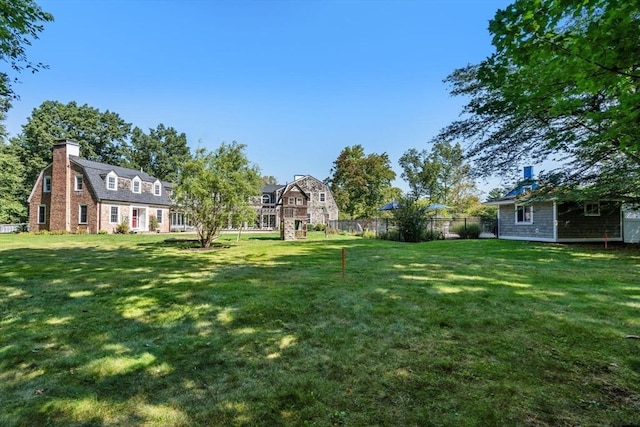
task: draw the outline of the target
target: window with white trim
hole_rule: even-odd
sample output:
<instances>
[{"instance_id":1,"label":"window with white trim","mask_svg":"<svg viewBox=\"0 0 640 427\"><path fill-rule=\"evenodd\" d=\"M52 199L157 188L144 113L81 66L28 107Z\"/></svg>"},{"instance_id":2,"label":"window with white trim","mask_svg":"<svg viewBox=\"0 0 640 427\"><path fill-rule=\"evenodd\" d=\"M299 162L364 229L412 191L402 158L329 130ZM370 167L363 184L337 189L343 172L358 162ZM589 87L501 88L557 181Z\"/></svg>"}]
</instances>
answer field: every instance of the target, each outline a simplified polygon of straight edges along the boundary
<instances>
[{"instance_id":1,"label":"window with white trim","mask_svg":"<svg viewBox=\"0 0 640 427\"><path fill-rule=\"evenodd\" d=\"M157 181L154 183L153 190L155 196L160 196L161 194L161 183L158 181Z\"/></svg>"},{"instance_id":2,"label":"window with white trim","mask_svg":"<svg viewBox=\"0 0 640 427\"><path fill-rule=\"evenodd\" d=\"M598 202L589 202L591 203L586 203L584 207L584 215L587 216L599 216L601 215L600 210L600 203Z\"/></svg>"},{"instance_id":3,"label":"window with white trim","mask_svg":"<svg viewBox=\"0 0 640 427\"><path fill-rule=\"evenodd\" d=\"M161 209L157 209L156 214L156 216L158 224L162 224L163 222L163 210Z\"/></svg>"},{"instance_id":4,"label":"window with white trim","mask_svg":"<svg viewBox=\"0 0 640 427\"><path fill-rule=\"evenodd\" d=\"M290 205L294 205L295 203L295 198L291 197L289 197L288 200L288 204Z\"/></svg>"},{"instance_id":5,"label":"window with white trim","mask_svg":"<svg viewBox=\"0 0 640 427\"><path fill-rule=\"evenodd\" d=\"M515 220L516 224L531 224L533 221L533 210L532 205L516 205L515 210Z\"/></svg>"},{"instance_id":6,"label":"window with white trim","mask_svg":"<svg viewBox=\"0 0 640 427\"><path fill-rule=\"evenodd\" d=\"M319 201L321 202L325 202L326 200L326 193L322 192L320 192L319 195Z\"/></svg>"},{"instance_id":7,"label":"window with white trim","mask_svg":"<svg viewBox=\"0 0 640 427\"><path fill-rule=\"evenodd\" d=\"M119 223L119 207L117 206L111 206L110 211L110 218L109 222L113 224L115 224Z\"/></svg>"},{"instance_id":8,"label":"window with white trim","mask_svg":"<svg viewBox=\"0 0 640 427\"><path fill-rule=\"evenodd\" d=\"M117 176L114 172L110 172L107 176L107 183L106 187L108 190L115 191L117 190Z\"/></svg>"},{"instance_id":9,"label":"window with white trim","mask_svg":"<svg viewBox=\"0 0 640 427\"><path fill-rule=\"evenodd\" d=\"M75 176L75 185L74 187L75 191L82 191L83 189L83 176L79 174Z\"/></svg>"},{"instance_id":10,"label":"window with white trim","mask_svg":"<svg viewBox=\"0 0 640 427\"><path fill-rule=\"evenodd\" d=\"M47 209L46 205L39 205L38 208L38 213L37 222L38 224L42 224L46 223L46 217Z\"/></svg>"},{"instance_id":11,"label":"window with white trim","mask_svg":"<svg viewBox=\"0 0 640 427\"><path fill-rule=\"evenodd\" d=\"M263 194L262 199L262 204L271 204L271 195L269 194Z\"/></svg>"},{"instance_id":12,"label":"window with white trim","mask_svg":"<svg viewBox=\"0 0 640 427\"><path fill-rule=\"evenodd\" d=\"M80 205L79 208L79 224L87 224L88 220L88 209L87 205Z\"/></svg>"},{"instance_id":13,"label":"window with white trim","mask_svg":"<svg viewBox=\"0 0 640 427\"><path fill-rule=\"evenodd\" d=\"M141 193L141 180L137 177L132 180L132 192L135 193Z\"/></svg>"},{"instance_id":14,"label":"window with white trim","mask_svg":"<svg viewBox=\"0 0 640 427\"><path fill-rule=\"evenodd\" d=\"M51 176L45 176L43 180L43 192L48 193L50 193L52 184L51 183Z\"/></svg>"}]
</instances>

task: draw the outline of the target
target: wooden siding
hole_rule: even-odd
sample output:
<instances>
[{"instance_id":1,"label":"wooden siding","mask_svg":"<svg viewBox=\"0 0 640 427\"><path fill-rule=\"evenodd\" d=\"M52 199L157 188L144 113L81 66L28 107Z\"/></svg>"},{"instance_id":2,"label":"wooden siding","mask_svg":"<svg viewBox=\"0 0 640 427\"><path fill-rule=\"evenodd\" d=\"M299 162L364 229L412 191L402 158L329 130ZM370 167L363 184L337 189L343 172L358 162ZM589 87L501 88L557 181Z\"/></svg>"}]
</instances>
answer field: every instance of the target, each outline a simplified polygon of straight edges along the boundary
<instances>
[{"instance_id":1,"label":"wooden siding","mask_svg":"<svg viewBox=\"0 0 640 427\"><path fill-rule=\"evenodd\" d=\"M516 218L515 205L513 204L499 206L499 220L498 224L499 234L499 238L512 239L524 239L550 241L554 240L554 225L553 202L546 202L533 204L532 215L533 222L529 223L516 223Z\"/></svg>"},{"instance_id":2,"label":"wooden siding","mask_svg":"<svg viewBox=\"0 0 640 427\"><path fill-rule=\"evenodd\" d=\"M584 204L574 203L564 203L558 206L558 240L573 239L604 239L605 233L609 239L618 239L622 237L621 226L621 207L619 202L600 202L600 216L585 216Z\"/></svg>"}]
</instances>

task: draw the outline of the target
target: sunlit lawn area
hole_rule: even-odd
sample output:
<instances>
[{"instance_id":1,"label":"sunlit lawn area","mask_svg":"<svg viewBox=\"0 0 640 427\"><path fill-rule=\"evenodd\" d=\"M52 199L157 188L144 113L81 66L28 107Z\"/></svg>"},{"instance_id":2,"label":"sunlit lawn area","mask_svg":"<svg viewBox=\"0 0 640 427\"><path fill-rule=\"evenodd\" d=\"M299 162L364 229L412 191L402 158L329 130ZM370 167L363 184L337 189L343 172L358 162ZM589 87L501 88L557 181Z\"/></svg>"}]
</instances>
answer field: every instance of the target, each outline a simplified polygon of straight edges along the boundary
<instances>
[{"instance_id":1,"label":"sunlit lawn area","mask_svg":"<svg viewBox=\"0 0 640 427\"><path fill-rule=\"evenodd\" d=\"M443 241L409 244L318 234L303 242L281 242L275 235L224 235L217 250L191 251L185 243L165 243L166 235L0 236L0 426L109 426L280 425L413 426L445 425L576 426L640 425L640 340L628 336L640 335L640 250L495 241ZM344 247L346 258L344 274L340 257Z\"/></svg>"}]
</instances>

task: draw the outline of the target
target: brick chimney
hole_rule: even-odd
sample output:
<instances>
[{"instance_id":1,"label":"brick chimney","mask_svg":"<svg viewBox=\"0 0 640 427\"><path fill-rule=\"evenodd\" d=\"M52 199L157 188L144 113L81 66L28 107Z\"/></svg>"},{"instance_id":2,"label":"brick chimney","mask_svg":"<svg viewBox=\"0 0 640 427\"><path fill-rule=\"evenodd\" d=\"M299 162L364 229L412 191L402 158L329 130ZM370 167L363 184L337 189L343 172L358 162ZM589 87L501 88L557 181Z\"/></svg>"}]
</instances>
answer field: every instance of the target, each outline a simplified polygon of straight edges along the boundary
<instances>
[{"instance_id":1,"label":"brick chimney","mask_svg":"<svg viewBox=\"0 0 640 427\"><path fill-rule=\"evenodd\" d=\"M74 181L73 183L74 176L71 172L69 158L70 155L79 156L79 145L77 142L68 140L58 140L54 143L53 150L52 175L51 184L50 228L53 231L71 231L70 222L70 207L71 191L73 191Z\"/></svg>"}]
</instances>

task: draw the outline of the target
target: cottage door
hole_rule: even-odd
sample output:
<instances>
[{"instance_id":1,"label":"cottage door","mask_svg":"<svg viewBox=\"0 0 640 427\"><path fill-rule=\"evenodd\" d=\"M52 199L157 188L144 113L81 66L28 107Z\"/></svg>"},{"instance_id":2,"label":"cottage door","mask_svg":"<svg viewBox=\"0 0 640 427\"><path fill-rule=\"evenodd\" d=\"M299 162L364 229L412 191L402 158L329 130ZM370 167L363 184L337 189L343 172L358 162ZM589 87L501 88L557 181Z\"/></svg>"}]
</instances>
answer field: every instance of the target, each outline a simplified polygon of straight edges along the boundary
<instances>
[{"instance_id":1,"label":"cottage door","mask_svg":"<svg viewBox=\"0 0 640 427\"><path fill-rule=\"evenodd\" d=\"M133 208L132 211L132 227L133 229L137 229L138 228L139 214L139 209L135 208Z\"/></svg>"}]
</instances>

